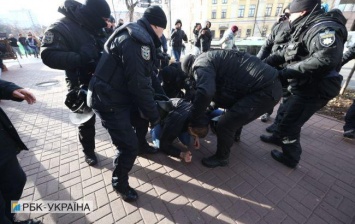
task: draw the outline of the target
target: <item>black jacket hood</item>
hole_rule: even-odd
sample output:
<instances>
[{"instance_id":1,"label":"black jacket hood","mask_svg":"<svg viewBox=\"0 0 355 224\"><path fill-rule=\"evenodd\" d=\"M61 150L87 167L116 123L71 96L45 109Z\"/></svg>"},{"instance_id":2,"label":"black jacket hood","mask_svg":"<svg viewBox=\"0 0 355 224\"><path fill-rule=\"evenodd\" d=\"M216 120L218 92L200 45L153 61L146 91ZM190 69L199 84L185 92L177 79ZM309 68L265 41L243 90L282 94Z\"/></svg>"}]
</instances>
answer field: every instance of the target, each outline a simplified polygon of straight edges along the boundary
<instances>
[{"instance_id":1,"label":"black jacket hood","mask_svg":"<svg viewBox=\"0 0 355 224\"><path fill-rule=\"evenodd\" d=\"M79 10L79 9L83 7L83 4L80 3L73 0L67 0L65 1L64 1L63 5L59 6L58 11L59 12L64 15L64 16L76 21L77 21L76 14Z\"/></svg>"}]
</instances>

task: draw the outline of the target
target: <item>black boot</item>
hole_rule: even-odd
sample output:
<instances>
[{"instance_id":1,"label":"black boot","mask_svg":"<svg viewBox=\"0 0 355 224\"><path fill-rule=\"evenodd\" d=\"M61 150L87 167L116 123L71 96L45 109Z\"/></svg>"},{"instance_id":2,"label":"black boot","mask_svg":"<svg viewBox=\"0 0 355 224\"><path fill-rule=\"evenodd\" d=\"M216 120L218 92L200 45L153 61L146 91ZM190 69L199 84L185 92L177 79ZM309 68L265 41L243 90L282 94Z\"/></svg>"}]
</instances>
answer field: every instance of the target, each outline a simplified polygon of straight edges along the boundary
<instances>
[{"instance_id":1,"label":"black boot","mask_svg":"<svg viewBox=\"0 0 355 224\"><path fill-rule=\"evenodd\" d=\"M273 124L266 128L266 131L269 133L274 133L275 132L277 128L277 124L273 123Z\"/></svg>"},{"instance_id":2,"label":"black boot","mask_svg":"<svg viewBox=\"0 0 355 224\"><path fill-rule=\"evenodd\" d=\"M203 165L210 168L214 168L218 166L222 166L223 167L228 165L229 161L228 159L221 159L219 158L215 155L205 158L204 157L201 161Z\"/></svg>"},{"instance_id":3,"label":"black boot","mask_svg":"<svg viewBox=\"0 0 355 224\"><path fill-rule=\"evenodd\" d=\"M278 137L273 135L267 136L269 135L261 135L260 138L263 142L274 144L278 146L281 146L282 145L282 141L281 138Z\"/></svg>"},{"instance_id":4,"label":"black boot","mask_svg":"<svg viewBox=\"0 0 355 224\"><path fill-rule=\"evenodd\" d=\"M349 138L354 139L355 137L355 129L350 129L352 130L344 131L344 132L343 136L347 138Z\"/></svg>"},{"instance_id":5,"label":"black boot","mask_svg":"<svg viewBox=\"0 0 355 224\"><path fill-rule=\"evenodd\" d=\"M138 195L136 191L128 185L126 186L120 186L119 182L117 177L113 177L112 180L112 185L116 193L120 194L122 199L127 202L132 202L137 200L138 199Z\"/></svg>"},{"instance_id":6,"label":"black boot","mask_svg":"<svg viewBox=\"0 0 355 224\"><path fill-rule=\"evenodd\" d=\"M139 146L139 151L138 153L139 155L144 154L154 154L158 152L159 150L159 148L157 148L153 147L148 144L145 145L140 147Z\"/></svg>"},{"instance_id":7,"label":"black boot","mask_svg":"<svg viewBox=\"0 0 355 224\"><path fill-rule=\"evenodd\" d=\"M287 166L287 167L294 168L297 166L298 162L291 161L291 160L286 157L283 153L277 150L272 150L271 153L272 158L281 163Z\"/></svg>"},{"instance_id":8,"label":"black boot","mask_svg":"<svg viewBox=\"0 0 355 224\"><path fill-rule=\"evenodd\" d=\"M86 153L85 155L85 159L86 163L90 166L93 166L97 164L97 158L95 154L96 153Z\"/></svg>"}]
</instances>

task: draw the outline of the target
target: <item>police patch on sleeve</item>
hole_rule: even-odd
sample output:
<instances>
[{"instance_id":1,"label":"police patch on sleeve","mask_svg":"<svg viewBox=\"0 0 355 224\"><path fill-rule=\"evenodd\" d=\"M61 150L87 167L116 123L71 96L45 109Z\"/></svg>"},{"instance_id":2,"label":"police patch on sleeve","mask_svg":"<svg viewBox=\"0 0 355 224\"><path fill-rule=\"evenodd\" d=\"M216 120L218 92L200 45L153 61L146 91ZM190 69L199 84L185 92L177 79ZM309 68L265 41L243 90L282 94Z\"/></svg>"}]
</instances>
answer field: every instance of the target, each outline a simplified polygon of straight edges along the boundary
<instances>
[{"instance_id":1,"label":"police patch on sleeve","mask_svg":"<svg viewBox=\"0 0 355 224\"><path fill-rule=\"evenodd\" d=\"M147 46L142 46L141 48L141 52L143 59L148 60L150 60L150 48Z\"/></svg>"},{"instance_id":2,"label":"police patch on sleeve","mask_svg":"<svg viewBox=\"0 0 355 224\"><path fill-rule=\"evenodd\" d=\"M325 47L328 47L332 45L335 41L335 31L333 31L325 30L325 31L319 34L319 36L320 44Z\"/></svg>"},{"instance_id":3,"label":"police patch on sleeve","mask_svg":"<svg viewBox=\"0 0 355 224\"><path fill-rule=\"evenodd\" d=\"M46 31L44 35L43 42L45 44L49 44L53 43L54 38L54 34L50 31Z\"/></svg>"}]
</instances>

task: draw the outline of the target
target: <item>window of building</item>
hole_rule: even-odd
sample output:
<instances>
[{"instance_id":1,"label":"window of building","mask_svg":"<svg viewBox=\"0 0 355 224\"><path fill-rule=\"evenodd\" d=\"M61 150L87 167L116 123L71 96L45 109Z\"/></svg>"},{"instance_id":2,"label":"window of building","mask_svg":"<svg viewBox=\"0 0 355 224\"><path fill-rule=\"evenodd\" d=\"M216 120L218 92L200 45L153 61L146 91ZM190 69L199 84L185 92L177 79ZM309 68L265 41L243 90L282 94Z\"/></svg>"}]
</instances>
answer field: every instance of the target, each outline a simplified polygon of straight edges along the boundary
<instances>
[{"instance_id":1,"label":"window of building","mask_svg":"<svg viewBox=\"0 0 355 224\"><path fill-rule=\"evenodd\" d=\"M256 6L254 5L250 5L249 10L248 18L249 17L254 17L255 13L255 10Z\"/></svg>"},{"instance_id":2,"label":"window of building","mask_svg":"<svg viewBox=\"0 0 355 224\"><path fill-rule=\"evenodd\" d=\"M228 0L222 0L222 4L227 4Z\"/></svg>"},{"instance_id":3,"label":"window of building","mask_svg":"<svg viewBox=\"0 0 355 224\"><path fill-rule=\"evenodd\" d=\"M212 0L212 4L217 4L217 0Z\"/></svg>"},{"instance_id":4,"label":"window of building","mask_svg":"<svg viewBox=\"0 0 355 224\"><path fill-rule=\"evenodd\" d=\"M246 37L250 37L251 33L251 29L247 29L246 33Z\"/></svg>"},{"instance_id":5,"label":"window of building","mask_svg":"<svg viewBox=\"0 0 355 224\"><path fill-rule=\"evenodd\" d=\"M215 31L213 30L211 30L211 35L213 40L215 37Z\"/></svg>"},{"instance_id":6,"label":"window of building","mask_svg":"<svg viewBox=\"0 0 355 224\"><path fill-rule=\"evenodd\" d=\"M212 19L216 19L216 10L213 10L212 13L211 19L212 17Z\"/></svg>"},{"instance_id":7,"label":"window of building","mask_svg":"<svg viewBox=\"0 0 355 224\"><path fill-rule=\"evenodd\" d=\"M225 32L225 30L220 30L220 38L222 38Z\"/></svg>"},{"instance_id":8,"label":"window of building","mask_svg":"<svg viewBox=\"0 0 355 224\"><path fill-rule=\"evenodd\" d=\"M267 26L264 26L262 30L261 35L262 37L266 37L267 30Z\"/></svg>"},{"instance_id":9,"label":"window of building","mask_svg":"<svg viewBox=\"0 0 355 224\"><path fill-rule=\"evenodd\" d=\"M239 18L244 17L245 7L244 5L240 5L239 8L238 12L238 16Z\"/></svg>"},{"instance_id":10,"label":"window of building","mask_svg":"<svg viewBox=\"0 0 355 224\"><path fill-rule=\"evenodd\" d=\"M278 4L276 9L275 16L281 15L283 6L283 4Z\"/></svg>"},{"instance_id":11,"label":"window of building","mask_svg":"<svg viewBox=\"0 0 355 224\"><path fill-rule=\"evenodd\" d=\"M223 19L226 18L226 14L227 10L225 9L223 9L221 15L222 20Z\"/></svg>"},{"instance_id":12,"label":"window of building","mask_svg":"<svg viewBox=\"0 0 355 224\"><path fill-rule=\"evenodd\" d=\"M272 4L267 4L265 14L266 18L267 17L271 16L272 8Z\"/></svg>"},{"instance_id":13,"label":"window of building","mask_svg":"<svg viewBox=\"0 0 355 224\"><path fill-rule=\"evenodd\" d=\"M242 30L243 29L238 29L236 37L239 38L241 38Z\"/></svg>"}]
</instances>

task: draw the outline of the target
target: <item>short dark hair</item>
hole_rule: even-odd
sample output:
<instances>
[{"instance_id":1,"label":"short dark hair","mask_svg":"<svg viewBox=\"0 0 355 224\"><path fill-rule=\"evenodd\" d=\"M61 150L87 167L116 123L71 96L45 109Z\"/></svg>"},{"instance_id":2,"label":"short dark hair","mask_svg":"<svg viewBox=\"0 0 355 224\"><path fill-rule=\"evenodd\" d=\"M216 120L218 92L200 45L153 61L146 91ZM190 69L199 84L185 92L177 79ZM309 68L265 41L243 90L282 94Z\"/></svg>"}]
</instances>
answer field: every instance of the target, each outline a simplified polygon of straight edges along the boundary
<instances>
[{"instance_id":1,"label":"short dark hair","mask_svg":"<svg viewBox=\"0 0 355 224\"><path fill-rule=\"evenodd\" d=\"M205 138L207 135L209 131L208 125L207 127L190 127L188 130L189 134L194 136L194 135L199 137L200 138Z\"/></svg>"}]
</instances>

